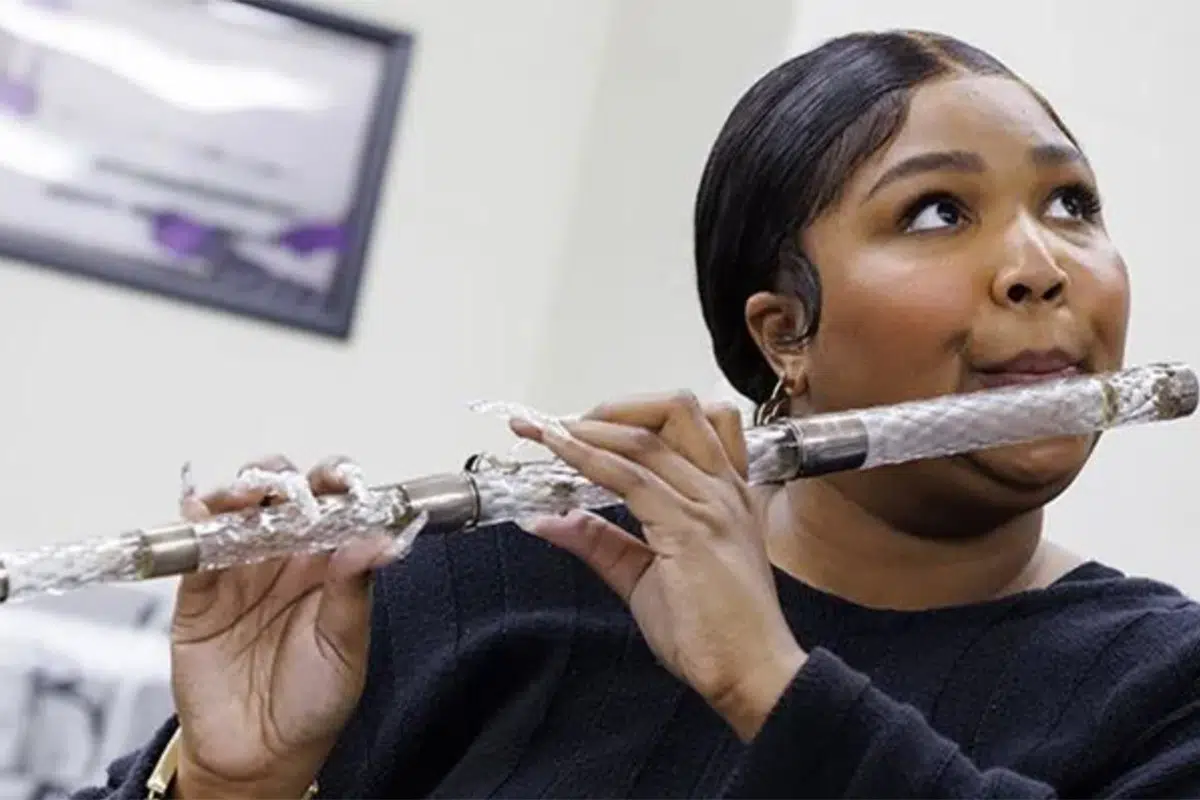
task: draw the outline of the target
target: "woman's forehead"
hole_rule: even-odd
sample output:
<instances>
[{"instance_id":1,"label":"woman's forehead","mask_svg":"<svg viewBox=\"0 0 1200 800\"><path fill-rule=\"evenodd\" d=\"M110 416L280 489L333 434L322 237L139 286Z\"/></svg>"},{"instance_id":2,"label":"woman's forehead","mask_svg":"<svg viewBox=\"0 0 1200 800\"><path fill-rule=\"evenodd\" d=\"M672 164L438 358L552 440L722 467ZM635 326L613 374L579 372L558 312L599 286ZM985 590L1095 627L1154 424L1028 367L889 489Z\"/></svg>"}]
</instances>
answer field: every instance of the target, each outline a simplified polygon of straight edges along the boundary
<instances>
[{"instance_id":1,"label":"woman's forehead","mask_svg":"<svg viewBox=\"0 0 1200 800\"><path fill-rule=\"evenodd\" d=\"M1050 145L1074 148L1070 140L1035 95L1019 82L1006 78L987 76L966 76L928 83L913 92L904 124L884 149L865 166L864 173L881 173L892 165L918 154L939 151L977 152L985 162L1022 158L1033 149Z\"/></svg>"}]
</instances>

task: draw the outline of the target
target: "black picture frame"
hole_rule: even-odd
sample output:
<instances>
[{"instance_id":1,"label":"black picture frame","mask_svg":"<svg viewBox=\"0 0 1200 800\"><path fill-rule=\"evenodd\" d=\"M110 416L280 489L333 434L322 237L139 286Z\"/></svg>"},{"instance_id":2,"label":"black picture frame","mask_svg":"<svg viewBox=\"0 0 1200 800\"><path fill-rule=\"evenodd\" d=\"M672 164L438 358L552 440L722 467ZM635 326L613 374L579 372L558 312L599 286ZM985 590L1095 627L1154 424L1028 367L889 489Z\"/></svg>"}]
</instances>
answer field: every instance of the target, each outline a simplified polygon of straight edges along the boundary
<instances>
[{"instance_id":1,"label":"black picture frame","mask_svg":"<svg viewBox=\"0 0 1200 800\"><path fill-rule=\"evenodd\" d=\"M56 203L93 204L101 215L112 211L114 203L145 220L148 236L161 246L161 258L119 251L82 236L66 236L30 228L21 213L3 214L4 198L0 188L0 255L23 263L20 267L43 267L220 311L342 340L350 339L377 210L410 71L415 38L412 33L290 0L172 0L173 4L277 16L303 28L306 35L327 35L379 51L375 85L363 89L371 95L359 142L328 142L329 148L357 147L357 166L345 171L352 186L338 220L304 228L303 220L295 220L292 229L282 223L277 234L251 236L256 246L288 250L287 255L300 259L320 249L326 265L333 265L320 288L299 284L240 254L235 245L241 241L228 224L209 222L188 213L178 193L172 201L171 175L154 174L155 191L174 205L151 208L50 181L43 186ZM119 172L122 180L151 179L126 163ZM179 268L183 260L191 264L191 271ZM211 205L213 186L203 201ZM6 89L0 76L0 96ZM97 160L91 167L106 167ZM26 0L44 4L50 0ZM68 5L73 0L54 0Z\"/></svg>"}]
</instances>

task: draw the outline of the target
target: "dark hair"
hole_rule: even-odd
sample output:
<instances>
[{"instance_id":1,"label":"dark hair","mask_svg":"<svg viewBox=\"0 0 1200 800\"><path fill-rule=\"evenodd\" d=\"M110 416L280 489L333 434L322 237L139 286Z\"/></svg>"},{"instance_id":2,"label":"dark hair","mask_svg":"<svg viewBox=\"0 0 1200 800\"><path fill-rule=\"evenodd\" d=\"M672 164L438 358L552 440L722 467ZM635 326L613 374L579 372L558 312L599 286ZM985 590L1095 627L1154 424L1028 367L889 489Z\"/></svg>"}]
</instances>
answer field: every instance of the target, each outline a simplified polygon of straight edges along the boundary
<instances>
[{"instance_id":1,"label":"dark hair","mask_svg":"<svg viewBox=\"0 0 1200 800\"><path fill-rule=\"evenodd\" d=\"M757 291L791 292L800 298L805 313L801 341L815 334L820 320L821 294L818 272L799 250L799 232L837 201L846 181L863 162L885 145L903 126L912 89L927 80L956 72L1018 78L1005 65L985 52L951 37L923 32L856 33L834 39L779 66L754 84L735 106L713 146L698 191L694 221L694 244L699 295L717 361L724 375L738 391L760 404L770 396L777 378L750 335L744 317L744 302Z\"/></svg>"}]
</instances>

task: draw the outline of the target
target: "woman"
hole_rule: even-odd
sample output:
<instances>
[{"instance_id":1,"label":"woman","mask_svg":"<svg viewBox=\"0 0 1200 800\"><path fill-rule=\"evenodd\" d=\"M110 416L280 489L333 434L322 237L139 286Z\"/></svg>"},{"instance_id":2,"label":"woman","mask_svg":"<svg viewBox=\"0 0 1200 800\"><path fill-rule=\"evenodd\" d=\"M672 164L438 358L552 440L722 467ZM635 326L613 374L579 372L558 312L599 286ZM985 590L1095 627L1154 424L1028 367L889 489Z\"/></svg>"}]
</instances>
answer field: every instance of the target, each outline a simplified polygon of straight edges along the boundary
<instances>
[{"instance_id":1,"label":"woman","mask_svg":"<svg viewBox=\"0 0 1200 800\"><path fill-rule=\"evenodd\" d=\"M562 433L518 421L512 426L622 497L631 518L574 514L504 527L420 539L403 563L391 568L388 542L365 539L332 555L187 578L181 586L173 633L173 672L178 714L142 752L113 765L110 784L80 797L139 797L177 726L174 797L302 797L316 781L324 796L910 796L915 797L1200 795L1200 608L1173 589L1084 560L1042 539L1042 506L1068 487L1091 453L1094 437L1067 438L751 491L738 416L682 396L606 404ZM927 33L844 36L785 64L759 81L734 109L712 152L697 199L696 254L700 295L718 361L731 382L770 413L815 413L1116 368L1122 363L1129 303L1125 267L1104 229L1094 176L1076 143L1045 101L991 57L958 41ZM191 518L257 504L262 493L228 490L183 503ZM328 464L309 473L315 492L345 490Z\"/></svg>"}]
</instances>

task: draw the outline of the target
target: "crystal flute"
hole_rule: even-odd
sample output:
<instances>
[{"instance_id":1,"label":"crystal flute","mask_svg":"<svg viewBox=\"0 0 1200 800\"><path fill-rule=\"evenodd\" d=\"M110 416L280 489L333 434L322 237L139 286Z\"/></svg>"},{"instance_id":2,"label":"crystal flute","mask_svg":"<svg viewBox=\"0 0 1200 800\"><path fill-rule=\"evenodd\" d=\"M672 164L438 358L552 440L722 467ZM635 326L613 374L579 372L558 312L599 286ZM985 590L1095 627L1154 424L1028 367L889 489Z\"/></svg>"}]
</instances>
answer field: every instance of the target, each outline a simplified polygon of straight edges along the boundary
<instances>
[{"instance_id":1,"label":"crystal flute","mask_svg":"<svg viewBox=\"0 0 1200 800\"><path fill-rule=\"evenodd\" d=\"M301 476L243 475L285 493L290 502L217 516L200 522L181 522L0 555L0 602L43 593L60 593L96 583L142 580L255 563L296 554L328 551L357 536L383 532L396 538L402 552L423 532L448 532L502 523L531 515L614 505L620 499L556 460L517 463L484 456L474 458L465 470L368 488L357 474L348 474L351 490L344 496L313 498ZM1191 416L1198 406L1198 375L1185 364L1161 362L1100 375L1080 376L857 410L786 419L745 430L751 483L780 483L824 474L947 456L1047 438L1088 435L1112 429Z\"/></svg>"}]
</instances>

